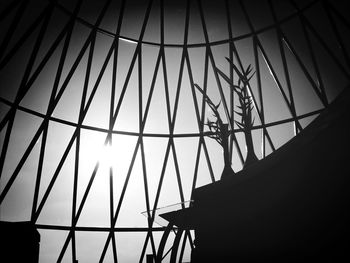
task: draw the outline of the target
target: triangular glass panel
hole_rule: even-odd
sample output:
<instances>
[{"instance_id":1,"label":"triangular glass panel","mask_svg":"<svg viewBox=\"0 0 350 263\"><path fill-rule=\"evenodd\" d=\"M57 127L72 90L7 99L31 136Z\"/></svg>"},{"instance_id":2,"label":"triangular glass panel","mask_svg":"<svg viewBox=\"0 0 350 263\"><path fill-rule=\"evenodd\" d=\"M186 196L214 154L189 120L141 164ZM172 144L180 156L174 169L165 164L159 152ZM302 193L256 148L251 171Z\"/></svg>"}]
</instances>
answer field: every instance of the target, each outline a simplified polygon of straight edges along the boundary
<instances>
[{"instance_id":1,"label":"triangular glass panel","mask_svg":"<svg viewBox=\"0 0 350 263\"><path fill-rule=\"evenodd\" d=\"M286 52L286 56L288 65L290 70L290 78L293 94L294 101L297 115L304 114L324 107L323 106L321 100L313 89L309 81L306 77L305 74L300 67L295 58L290 52Z\"/></svg>"},{"instance_id":2,"label":"triangular glass panel","mask_svg":"<svg viewBox=\"0 0 350 263\"><path fill-rule=\"evenodd\" d=\"M256 129L252 131L252 137L253 141L254 149L255 154L259 160L262 159L262 145L263 133L262 129Z\"/></svg>"},{"instance_id":3,"label":"triangular glass panel","mask_svg":"<svg viewBox=\"0 0 350 263\"><path fill-rule=\"evenodd\" d=\"M39 261L42 262L56 262L58 258L63 246L69 232L67 231L59 230L61 231L53 230L49 230L39 229L40 235L40 248ZM66 249L72 250L70 248L70 247Z\"/></svg>"},{"instance_id":4,"label":"triangular glass panel","mask_svg":"<svg viewBox=\"0 0 350 263\"><path fill-rule=\"evenodd\" d=\"M139 89L139 82L138 84L139 77L137 63L135 63L133 67L132 72L124 93L118 97L118 102L116 106L120 105L119 111L117 112L117 116L115 124L114 129L120 131L129 131L135 132L139 130L139 92L138 87Z\"/></svg>"},{"instance_id":5,"label":"triangular glass panel","mask_svg":"<svg viewBox=\"0 0 350 263\"><path fill-rule=\"evenodd\" d=\"M99 84L94 94L88 93L86 98L85 109L86 110L87 104L92 95L93 95L92 99L85 117L83 123L83 124L108 129L109 127L109 119L111 103L111 92L112 80L111 76L112 76L113 65L111 59L107 66ZM95 80L90 79L90 85L91 90L94 89L95 84Z\"/></svg>"},{"instance_id":6,"label":"triangular glass panel","mask_svg":"<svg viewBox=\"0 0 350 263\"><path fill-rule=\"evenodd\" d=\"M59 11L56 12L54 11L49 20L46 31L39 49L34 61L33 69L36 69L44 58L53 44L68 22L68 17L63 13ZM59 51L60 49L59 55L57 55L58 59L60 56L61 52L66 35L65 33L55 51L56 53L58 49Z\"/></svg>"},{"instance_id":7,"label":"triangular glass panel","mask_svg":"<svg viewBox=\"0 0 350 263\"><path fill-rule=\"evenodd\" d=\"M162 75L163 71L159 67L157 72L155 72L156 68L155 68L158 55L160 51L160 49L152 46L148 46L146 45L142 47L141 55L142 57L142 91L141 89L142 95L142 99L143 117L145 113L145 109L150 95L152 81L155 74L158 75ZM160 66L162 65L162 61L160 59ZM164 86L164 82L162 82L163 87Z\"/></svg>"},{"instance_id":8,"label":"triangular glass panel","mask_svg":"<svg viewBox=\"0 0 350 263\"><path fill-rule=\"evenodd\" d=\"M91 31L91 29L79 23L75 23L74 26L73 30L71 34L70 42L65 59L63 68L62 73L59 84L59 87L61 87L66 78L74 64L86 41ZM84 70L83 71L82 69L80 74L83 74L79 77L83 80L80 81L83 83L85 74L86 70L86 66L84 66ZM87 58L88 57L89 49L89 45L85 50L83 56ZM74 71L77 71L79 67L79 65L78 65L77 69ZM81 65L82 62L80 60L79 64ZM63 38L63 41L65 41L65 38Z\"/></svg>"},{"instance_id":9,"label":"triangular glass panel","mask_svg":"<svg viewBox=\"0 0 350 263\"><path fill-rule=\"evenodd\" d=\"M320 43L314 36L310 34L310 37L315 54L317 62L319 66L321 76L327 76L322 80L324 80L324 84L327 98L329 103L334 100L335 97L345 88L348 83L349 79L345 73L340 67L339 65L344 66L338 59L338 64L329 54ZM350 75L347 71L346 74Z\"/></svg>"},{"instance_id":10,"label":"triangular glass panel","mask_svg":"<svg viewBox=\"0 0 350 263\"><path fill-rule=\"evenodd\" d=\"M78 121L83 88L84 84L84 80L86 72L86 66L87 62L88 52L85 53L77 68L75 70L73 75L70 80L64 88L63 85L59 86L56 97L57 104L53 112L53 116L62 119L69 121L76 122ZM63 82L61 77L61 82L65 84L65 80ZM62 94L60 98L58 94ZM58 98L60 99L57 101Z\"/></svg>"},{"instance_id":11,"label":"triangular glass panel","mask_svg":"<svg viewBox=\"0 0 350 263\"><path fill-rule=\"evenodd\" d=\"M202 3L203 11L206 23L206 24L209 40L211 42L222 40L224 40L228 38L228 27L226 19L222 19L226 17L226 7L224 1L212 2L214 1L203 1Z\"/></svg>"},{"instance_id":12,"label":"triangular glass panel","mask_svg":"<svg viewBox=\"0 0 350 263\"><path fill-rule=\"evenodd\" d=\"M211 48L214 59L215 66L229 78L230 78L230 63L225 59L229 57L229 45L218 45L220 46L215 46ZM216 73L218 75L221 87L226 104L228 108L228 111L230 111L229 104L230 106L230 96L231 90L230 85L220 74ZM214 69L214 64L213 66L211 62L209 62L209 71L212 71L213 76L215 76L215 73L216 69ZM217 82L215 78L215 84L214 84L217 88L219 93L219 87ZM220 96L221 101L223 101L222 97ZM224 103L222 102L222 106L224 106ZM234 79L234 83L236 84L236 82Z\"/></svg>"},{"instance_id":13,"label":"triangular glass panel","mask_svg":"<svg viewBox=\"0 0 350 263\"><path fill-rule=\"evenodd\" d=\"M107 56L112 46L113 38L110 37L103 34L97 34L96 37L94 49L92 59L91 69L90 74L87 95L88 98L93 90L102 71L103 66L107 59ZM105 70L102 79L108 79L108 81L111 81L112 71L112 67L111 67L113 59L113 53L108 59L107 63L107 67L110 67L109 71ZM102 80L99 84L98 89L99 89L106 84ZM111 96L109 95L107 98Z\"/></svg>"},{"instance_id":14,"label":"triangular glass panel","mask_svg":"<svg viewBox=\"0 0 350 263\"><path fill-rule=\"evenodd\" d=\"M280 148L283 145L287 142L294 137L294 124L291 122L287 123L273 126L267 128L267 130L269 133L276 149Z\"/></svg>"},{"instance_id":15,"label":"triangular glass panel","mask_svg":"<svg viewBox=\"0 0 350 263\"><path fill-rule=\"evenodd\" d=\"M177 161L179 168L180 173L182 182L182 186L185 200L190 200L193 182L193 176L195 168L197 149L198 151L198 139L190 138L174 138L174 142L176 153Z\"/></svg>"},{"instance_id":16,"label":"triangular glass panel","mask_svg":"<svg viewBox=\"0 0 350 263\"><path fill-rule=\"evenodd\" d=\"M186 1L164 1L164 33L165 43L170 44L183 44L184 39L184 35L186 10Z\"/></svg>"},{"instance_id":17,"label":"triangular glass panel","mask_svg":"<svg viewBox=\"0 0 350 263\"><path fill-rule=\"evenodd\" d=\"M244 162L246 155L246 150L245 137L243 133L241 132L237 132L235 133L237 144L234 142L233 141L232 160L232 169L236 172L237 172L243 169L243 165L242 161L243 161ZM242 154L243 160L241 160L241 158L239 152Z\"/></svg>"},{"instance_id":18,"label":"triangular glass panel","mask_svg":"<svg viewBox=\"0 0 350 263\"><path fill-rule=\"evenodd\" d=\"M272 16L269 6L266 0L261 0L263 1L246 1L241 3L246 7L247 13L255 30L258 30L265 27L270 25L274 23Z\"/></svg>"},{"instance_id":19,"label":"triangular glass panel","mask_svg":"<svg viewBox=\"0 0 350 263\"><path fill-rule=\"evenodd\" d=\"M116 79L116 85L115 92L116 90L115 99L115 104L114 102L115 107L117 106L119 99L129 72L131 69L131 74L136 66L136 69L138 64L137 57L136 58L134 62L134 65L131 64L134 56L137 51L136 49L137 45L132 42L122 40L124 39L119 39L118 50L117 54L112 54L113 58L111 58L116 65ZM114 60L114 56L116 56L116 63Z\"/></svg>"},{"instance_id":20,"label":"triangular glass panel","mask_svg":"<svg viewBox=\"0 0 350 263\"><path fill-rule=\"evenodd\" d=\"M110 187L109 182L109 172L108 167L104 167L101 165L96 174L93 181L90 189L88 188L90 184L86 187L79 186L79 197L81 197L88 193L86 200L79 198L77 202L77 207L83 206L81 214L78 221L77 225L82 226L110 226L110 198L109 191ZM92 169L89 173L85 174L80 174L80 178L86 176L90 182L93 173Z\"/></svg>"},{"instance_id":21,"label":"triangular glass panel","mask_svg":"<svg viewBox=\"0 0 350 263\"><path fill-rule=\"evenodd\" d=\"M206 56L205 52L205 48L194 48L188 50L189 59L192 71L193 79L194 84L198 85L201 89L202 90L204 91L205 64L205 60ZM196 93L196 98L200 114L202 113L202 109L203 95L197 90L199 89L195 89ZM205 77L208 78L208 76ZM208 64L209 66L209 61Z\"/></svg>"},{"instance_id":22,"label":"triangular glass panel","mask_svg":"<svg viewBox=\"0 0 350 263\"><path fill-rule=\"evenodd\" d=\"M211 167L215 181L220 179L221 174L223 169L223 160L222 149L220 145L214 140L210 138L204 140L207 148L209 157L209 162L205 153L204 146L202 145L198 167L197 180L195 183L195 188L197 188L207 184L213 183L212 177L210 169Z\"/></svg>"},{"instance_id":23,"label":"triangular glass panel","mask_svg":"<svg viewBox=\"0 0 350 263\"><path fill-rule=\"evenodd\" d=\"M71 225L72 203L73 182L74 166L74 150L71 149L59 173L54 182L53 186L49 191L48 187L41 186L41 192L45 192L50 191L48 196L38 217L37 222L40 224L48 224L67 225ZM38 204L41 204L44 200L40 198ZM50 182L54 178L50 174Z\"/></svg>"},{"instance_id":24,"label":"triangular glass panel","mask_svg":"<svg viewBox=\"0 0 350 263\"><path fill-rule=\"evenodd\" d=\"M64 153L67 148L74 131L72 127L65 125L59 124L55 122L50 122L49 125L45 148L44 162L43 164L41 181L39 195L39 201L41 199L48 186L50 181L56 170ZM72 158L72 152L75 152L74 143L70 153ZM71 159L70 161L67 160L67 162L73 161L75 160ZM38 140L38 143L41 143L41 140Z\"/></svg>"},{"instance_id":25,"label":"triangular glass panel","mask_svg":"<svg viewBox=\"0 0 350 263\"><path fill-rule=\"evenodd\" d=\"M126 178L128 172L131 164L133 155L135 150L137 146L137 136L122 135L116 134L118 135L113 135L112 148L111 150L112 154L112 159L111 159L113 170L114 194L114 196L119 198L123 188ZM114 203L116 204L117 199Z\"/></svg>"},{"instance_id":26,"label":"triangular glass panel","mask_svg":"<svg viewBox=\"0 0 350 263\"><path fill-rule=\"evenodd\" d=\"M169 139L167 138L163 138L155 137L157 138L149 137L144 137L143 140L144 146L145 158L147 173L148 193L150 201L150 204L154 204L155 199L159 182L159 180L163 166L166 150Z\"/></svg>"},{"instance_id":27,"label":"triangular glass panel","mask_svg":"<svg viewBox=\"0 0 350 263\"><path fill-rule=\"evenodd\" d=\"M241 10L241 6L238 1L229 1L229 7L231 24L233 35L233 37L237 37L241 36L245 34L249 34L250 33L250 29L247 22L242 9Z\"/></svg>"},{"instance_id":28,"label":"triangular glass panel","mask_svg":"<svg viewBox=\"0 0 350 263\"><path fill-rule=\"evenodd\" d=\"M336 56L340 60L344 61L341 51L338 46L336 35L332 27L326 11L322 3L319 3L308 9L304 13L306 20L311 24L306 26L309 30L311 25L320 37L332 51Z\"/></svg>"},{"instance_id":29,"label":"triangular glass panel","mask_svg":"<svg viewBox=\"0 0 350 263\"><path fill-rule=\"evenodd\" d=\"M106 241L107 240L108 232L95 232L80 231L76 232L76 244L77 258L78 262L99 262L101 255L103 249Z\"/></svg>"},{"instance_id":30,"label":"triangular glass panel","mask_svg":"<svg viewBox=\"0 0 350 263\"><path fill-rule=\"evenodd\" d=\"M181 75L180 70L182 55L183 54L181 49L177 49L167 48L165 50L165 58L167 69L167 75L169 91L169 101L170 99L171 112L175 112L174 111L176 96L178 89L179 79L180 73Z\"/></svg>"},{"instance_id":31,"label":"triangular glass panel","mask_svg":"<svg viewBox=\"0 0 350 263\"><path fill-rule=\"evenodd\" d=\"M117 253L118 255L118 259L123 259L123 261L128 262L139 262L141 254L142 249L144 244L145 237L147 233L137 232L129 232L127 233L123 232L119 232L115 234L116 238L116 242L118 245L118 249Z\"/></svg>"},{"instance_id":32,"label":"triangular glass panel","mask_svg":"<svg viewBox=\"0 0 350 263\"><path fill-rule=\"evenodd\" d=\"M10 105L6 104L2 102L0 102L0 120L2 121L7 114L11 108ZM7 127L4 127L0 132L4 130Z\"/></svg>"},{"instance_id":33,"label":"triangular glass panel","mask_svg":"<svg viewBox=\"0 0 350 263\"><path fill-rule=\"evenodd\" d=\"M203 87L204 83L205 62L206 53L206 49L204 48L190 48L192 49L188 49L188 53L189 59L191 66L193 78L194 83L198 84L201 87Z\"/></svg>"},{"instance_id":34,"label":"triangular glass panel","mask_svg":"<svg viewBox=\"0 0 350 263\"><path fill-rule=\"evenodd\" d=\"M66 249L64 255L63 253L62 262L71 262L72 260L72 241L70 241Z\"/></svg>"},{"instance_id":35,"label":"triangular glass panel","mask_svg":"<svg viewBox=\"0 0 350 263\"><path fill-rule=\"evenodd\" d=\"M219 104L218 110L220 117L224 123L229 123L224 109L224 104L220 92L220 87L217 81L214 70L213 65L209 62L208 71L208 81L206 95L211 101L214 105L218 106ZM230 111L230 92L229 85L224 81L220 75L219 77L220 81L222 90L224 92L224 96L229 113ZM204 120L205 124L209 118L210 121L216 121L216 116L215 118L214 113L208 104L209 103L205 103L205 107L203 120ZM202 91L196 90L197 97L197 101L203 101L203 96L202 92L204 92L204 87L200 86ZM202 107L200 110L202 114ZM223 71L222 69L219 70Z\"/></svg>"},{"instance_id":36,"label":"triangular glass panel","mask_svg":"<svg viewBox=\"0 0 350 263\"><path fill-rule=\"evenodd\" d=\"M300 119L299 121L302 127L305 128L315 120L319 114L317 114L304 118Z\"/></svg>"},{"instance_id":37,"label":"triangular glass panel","mask_svg":"<svg viewBox=\"0 0 350 263\"><path fill-rule=\"evenodd\" d=\"M58 47L36 79L33 83L25 96L22 101L20 105L39 112L42 113L46 113L49 103L52 91L54 84L54 78L52 73L56 71L58 66L59 58L61 51L61 47Z\"/></svg>"},{"instance_id":38,"label":"triangular glass panel","mask_svg":"<svg viewBox=\"0 0 350 263\"><path fill-rule=\"evenodd\" d=\"M165 134L169 132L168 113L168 109L166 99L166 95L164 79L163 74L163 67L164 66L160 65L158 72L156 81L150 104L150 106L145 125L145 132L150 133L163 133ZM169 107L170 109L170 104Z\"/></svg>"},{"instance_id":39,"label":"triangular glass panel","mask_svg":"<svg viewBox=\"0 0 350 263\"><path fill-rule=\"evenodd\" d=\"M283 62L279 44L278 36L276 30L272 30L262 33L264 34L259 35L259 39L262 47L262 50L259 46L260 53L264 59L259 62L260 63L264 60L271 76L274 73L280 84L282 89L286 95L289 101L288 85L287 85ZM286 50L286 48L283 49Z\"/></svg>"},{"instance_id":40,"label":"triangular glass panel","mask_svg":"<svg viewBox=\"0 0 350 263\"><path fill-rule=\"evenodd\" d=\"M119 16L121 9L121 2L117 1L111 1L104 16L103 17L99 27L111 33L115 33L117 29L118 19L119 21ZM101 3L105 4L106 3L102 1Z\"/></svg>"},{"instance_id":41,"label":"triangular glass panel","mask_svg":"<svg viewBox=\"0 0 350 263\"><path fill-rule=\"evenodd\" d=\"M157 2L153 2L150 13L147 23L143 39L143 41L156 43L160 43L160 7L158 3Z\"/></svg>"},{"instance_id":42,"label":"triangular glass panel","mask_svg":"<svg viewBox=\"0 0 350 263\"><path fill-rule=\"evenodd\" d=\"M25 6L24 11L21 15L21 16L16 22L18 23L15 29L16 30L11 33L13 34L8 44L9 47L13 46L23 35L34 21L36 20L39 15L44 9L46 6L41 4L37 5L32 4L28 4L26 5ZM21 7L23 3L21 3L15 8L14 12L18 12ZM40 27L41 29L42 21L36 28L37 32L39 32Z\"/></svg>"},{"instance_id":43,"label":"triangular glass panel","mask_svg":"<svg viewBox=\"0 0 350 263\"><path fill-rule=\"evenodd\" d=\"M300 59L305 66L308 72L315 81L316 79L316 73L312 62L311 51L308 47L307 41L303 31L301 21L297 19L293 19L283 24L282 29L284 33L286 38L284 39L285 45L285 49L286 53L293 52L289 49L293 49ZM295 38L296 35L301 37ZM291 43L289 45L285 43ZM291 72L294 69L290 69Z\"/></svg>"},{"instance_id":44,"label":"triangular glass panel","mask_svg":"<svg viewBox=\"0 0 350 263\"><path fill-rule=\"evenodd\" d=\"M266 139L265 148L265 156L266 156L270 155L273 151L271 146L268 142L266 138L265 141Z\"/></svg>"},{"instance_id":45,"label":"triangular glass panel","mask_svg":"<svg viewBox=\"0 0 350 263\"><path fill-rule=\"evenodd\" d=\"M156 206L156 208L166 207L167 206L176 204L181 202L180 193L176 172L173 155L172 156L172 151L170 148L170 153L169 153L166 167L163 179L161 186L160 194L158 202Z\"/></svg>"},{"instance_id":46,"label":"triangular glass panel","mask_svg":"<svg viewBox=\"0 0 350 263\"><path fill-rule=\"evenodd\" d=\"M21 48L17 50L13 56L0 72L0 75L2 86L0 90L0 96L5 99L12 101L14 100L18 91L20 87L21 82L29 60L31 52L28 52L28 50L32 50L37 33L38 32L34 32L34 33Z\"/></svg>"},{"instance_id":47,"label":"triangular glass panel","mask_svg":"<svg viewBox=\"0 0 350 263\"><path fill-rule=\"evenodd\" d=\"M188 33L188 42L189 44L193 44L204 43L205 41L204 35L203 28L199 11L199 7L196 1L191 1L190 4L190 9Z\"/></svg>"},{"instance_id":48,"label":"triangular glass panel","mask_svg":"<svg viewBox=\"0 0 350 263\"><path fill-rule=\"evenodd\" d=\"M143 227L147 227L148 225L146 218L141 214L143 211L147 210L146 203L145 191L144 180L143 176L145 176L142 168L141 155L140 147L128 181L124 183L127 183L125 194L123 197L120 211L118 215L117 224L118 227L136 227L134 226ZM121 196L118 191L115 197L119 197L116 202L116 206L120 200Z\"/></svg>"},{"instance_id":49,"label":"triangular glass panel","mask_svg":"<svg viewBox=\"0 0 350 263\"><path fill-rule=\"evenodd\" d=\"M266 61L262 57L259 51L259 65L261 77L261 81L263 98L264 112L261 113L264 115L265 123L269 123L275 121L283 119L290 118L291 114L288 108L289 99L286 102L269 68ZM289 97L286 93L287 98Z\"/></svg>"},{"instance_id":50,"label":"triangular glass panel","mask_svg":"<svg viewBox=\"0 0 350 263\"><path fill-rule=\"evenodd\" d=\"M117 262L114 258L113 249L113 245L112 238L111 238L107 249L106 252L106 253L103 259L103 262ZM118 245L116 245L117 251L118 249ZM114 236L114 233L113 234Z\"/></svg>"},{"instance_id":51,"label":"triangular glass panel","mask_svg":"<svg viewBox=\"0 0 350 263\"><path fill-rule=\"evenodd\" d=\"M198 122L196 114L193 95L191 89L192 89L189 77L189 73L187 65L185 65L183 74L182 78L181 89L179 97L179 101L177 110L176 114L175 129L175 133L194 132L198 131Z\"/></svg>"},{"instance_id":52,"label":"triangular glass panel","mask_svg":"<svg viewBox=\"0 0 350 263\"><path fill-rule=\"evenodd\" d=\"M125 8L121 30L121 36L135 39L139 39L142 27L145 17L146 10L149 3L149 2L145 1L131 0L132 1L127 1L125 5Z\"/></svg>"},{"instance_id":53,"label":"triangular glass panel","mask_svg":"<svg viewBox=\"0 0 350 263\"><path fill-rule=\"evenodd\" d=\"M7 183L9 179L14 172L26 150L29 147L30 143L41 123L41 119L37 117L21 111L17 111L11 133L7 151L6 154L5 161L2 173L1 180L2 180L0 188L3 189ZM4 131L7 131L7 126L5 126ZM39 138L37 142L41 140Z\"/></svg>"},{"instance_id":54,"label":"triangular glass panel","mask_svg":"<svg viewBox=\"0 0 350 263\"><path fill-rule=\"evenodd\" d=\"M1 204L1 220L10 221L27 221L30 219L33 200L33 195L35 186L37 171L37 161L39 158L40 145L36 144L28 157L26 162L23 166ZM6 170L4 170L4 174L8 174ZM3 182L1 186L5 185Z\"/></svg>"},{"instance_id":55,"label":"triangular glass panel","mask_svg":"<svg viewBox=\"0 0 350 263\"><path fill-rule=\"evenodd\" d=\"M79 11L78 16L83 18L84 20L92 25L95 25L98 20L99 16L101 16L103 9L106 5L105 2L101 1L99 1L97 2L92 4L88 2L82 2L81 7ZM110 8L110 4L109 3L108 8ZM104 13L104 17L106 14L107 13Z\"/></svg>"},{"instance_id":56,"label":"triangular glass panel","mask_svg":"<svg viewBox=\"0 0 350 263\"><path fill-rule=\"evenodd\" d=\"M108 177L108 171L109 162L111 162L111 157L107 155L109 155L109 146L104 146L105 140L107 135L105 133L87 130L88 129L82 129L80 132L79 155L78 187L77 198L77 202L80 203L82 198L84 194L91 176L98 161L100 166L99 165L98 175L102 169L104 174L107 172L107 174L101 175L102 176ZM74 144L74 148L78 145ZM77 162L77 160L74 161Z\"/></svg>"}]
</instances>

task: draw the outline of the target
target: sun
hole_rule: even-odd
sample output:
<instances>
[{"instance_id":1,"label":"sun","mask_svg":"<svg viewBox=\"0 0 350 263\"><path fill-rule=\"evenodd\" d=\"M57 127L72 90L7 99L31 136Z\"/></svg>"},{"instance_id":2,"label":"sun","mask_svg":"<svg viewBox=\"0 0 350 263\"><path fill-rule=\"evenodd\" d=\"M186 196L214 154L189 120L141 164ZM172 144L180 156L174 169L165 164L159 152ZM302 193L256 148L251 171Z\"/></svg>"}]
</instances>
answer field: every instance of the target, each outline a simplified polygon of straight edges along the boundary
<instances>
[{"instance_id":1,"label":"sun","mask_svg":"<svg viewBox=\"0 0 350 263\"><path fill-rule=\"evenodd\" d=\"M116 147L109 141L96 148L97 153L98 151L98 156L97 161L101 170L108 170L113 167L113 163L116 161L115 158L117 155Z\"/></svg>"},{"instance_id":2,"label":"sun","mask_svg":"<svg viewBox=\"0 0 350 263\"><path fill-rule=\"evenodd\" d=\"M114 134L107 140L107 134L97 132L85 131L81 136L80 159L80 168L83 174L87 174L91 173L98 162L98 173L108 174L111 167L114 172L126 173L131 159L133 150L136 144L137 138L130 136Z\"/></svg>"}]
</instances>

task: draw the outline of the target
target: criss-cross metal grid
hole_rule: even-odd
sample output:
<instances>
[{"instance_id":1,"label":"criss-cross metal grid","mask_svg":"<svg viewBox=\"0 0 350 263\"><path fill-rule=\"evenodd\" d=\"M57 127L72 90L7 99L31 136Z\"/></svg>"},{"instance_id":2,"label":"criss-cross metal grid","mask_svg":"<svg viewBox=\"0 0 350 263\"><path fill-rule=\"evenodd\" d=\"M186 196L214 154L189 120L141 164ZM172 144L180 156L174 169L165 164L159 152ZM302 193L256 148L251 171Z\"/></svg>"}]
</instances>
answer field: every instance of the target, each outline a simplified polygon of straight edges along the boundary
<instances>
[{"instance_id":1,"label":"criss-cross metal grid","mask_svg":"<svg viewBox=\"0 0 350 263\"><path fill-rule=\"evenodd\" d=\"M241 169L245 158L244 140L241 129L234 124L237 100L220 73L224 72L234 83L238 77L224 58L229 58L242 70L251 64L256 72L248 87L254 106L255 125L253 131L256 154L261 159L275 150L298 133L332 101L349 82L349 23L340 2L322 1L214 1L179 1L175 4L168 0L132 1L68 1L45 0L41 1L14 0L1 5L0 15L1 31L0 63L1 91L1 131L0 184L1 220L30 220L36 224L42 236L40 261L104 261L125 262L144 261L146 253L155 255L163 229L154 222L156 207L188 201L196 187L218 180L223 167L221 149L208 136L204 120L210 116L202 95L196 91L194 84L199 84L213 101L221 102L221 114L231 123L230 152L233 168L237 172ZM194 233L185 232L179 251L179 261L188 261ZM105 149L96 150L96 144L117 147L108 154L113 156L113 164L103 171L100 156ZM147 218L140 214L146 210Z\"/></svg>"}]
</instances>

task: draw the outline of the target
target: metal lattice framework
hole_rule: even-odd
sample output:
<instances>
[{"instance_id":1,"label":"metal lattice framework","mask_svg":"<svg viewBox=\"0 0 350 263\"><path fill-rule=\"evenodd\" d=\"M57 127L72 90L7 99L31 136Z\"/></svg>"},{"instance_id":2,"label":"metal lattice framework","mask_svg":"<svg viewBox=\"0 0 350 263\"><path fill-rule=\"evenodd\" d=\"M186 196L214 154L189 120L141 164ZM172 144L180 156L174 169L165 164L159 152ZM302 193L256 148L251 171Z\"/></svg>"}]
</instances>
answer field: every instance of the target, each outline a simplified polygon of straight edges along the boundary
<instances>
[{"instance_id":1,"label":"metal lattice framework","mask_svg":"<svg viewBox=\"0 0 350 263\"><path fill-rule=\"evenodd\" d=\"M231 132L229 149L234 171L242 169L246 152L242 131L234 122L237 99L223 77L223 72L234 82L238 76L225 58L230 58L241 71L251 64L255 72L248 88L253 101L255 122L253 132L256 155L260 159L274 151L298 133L332 101L350 81L349 37L350 26L340 2L323 0L309 1L238 1L184 1L151 0L142 2L125 0L115 1L95 1L15 0L0 4L0 70L1 86L0 99L1 119L0 194L1 210L0 219L13 221L30 220L36 224L42 236L40 261L127 262L144 261L147 253L155 255L164 227L155 224L156 208L188 201L196 187L219 180L223 166L221 149L207 136L211 134L205 126L206 117L210 115L202 94L194 86L198 83L213 101L222 102L222 116L226 116ZM194 234L187 231L182 239L178 254L180 262L188 260ZM108 155L113 157L112 164L102 166ZM146 218L140 214L146 210Z\"/></svg>"}]
</instances>

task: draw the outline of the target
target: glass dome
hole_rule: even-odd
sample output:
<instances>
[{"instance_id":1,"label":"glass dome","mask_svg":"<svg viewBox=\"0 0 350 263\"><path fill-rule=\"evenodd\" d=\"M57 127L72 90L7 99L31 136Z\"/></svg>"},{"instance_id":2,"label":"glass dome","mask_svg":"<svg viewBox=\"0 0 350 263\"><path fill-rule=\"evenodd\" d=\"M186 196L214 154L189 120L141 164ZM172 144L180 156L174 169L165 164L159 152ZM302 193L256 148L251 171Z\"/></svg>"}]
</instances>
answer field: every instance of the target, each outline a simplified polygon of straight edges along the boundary
<instances>
[{"instance_id":1,"label":"glass dome","mask_svg":"<svg viewBox=\"0 0 350 263\"><path fill-rule=\"evenodd\" d=\"M345 8L340 1L216 0L181 1L159 0L140 1L134 0L103 1L67 0L7 0L0 3L0 116L1 174L0 183L1 221L33 221L41 234L40 261L87 262L146 262L146 254L155 254L164 228L156 222L152 211L175 204L188 204L195 188L220 180L224 162L220 145L213 139L206 123L213 115L202 94L194 85L200 86L215 104L220 104L219 113L230 128L229 152L233 171L238 172L242 169L246 154L244 133L236 123L239 99L221 73L235 83L240 78L227 58L242 71L250 65L255 73L247 86L252 99L254 124L252 134L256 156L261 159L273 152L299 133L349 84L350 74L349 43L349 23ZM194 233L189 232L184 236L179 254L182 262L189 262Z\"/></svg>"}]
</instances>

